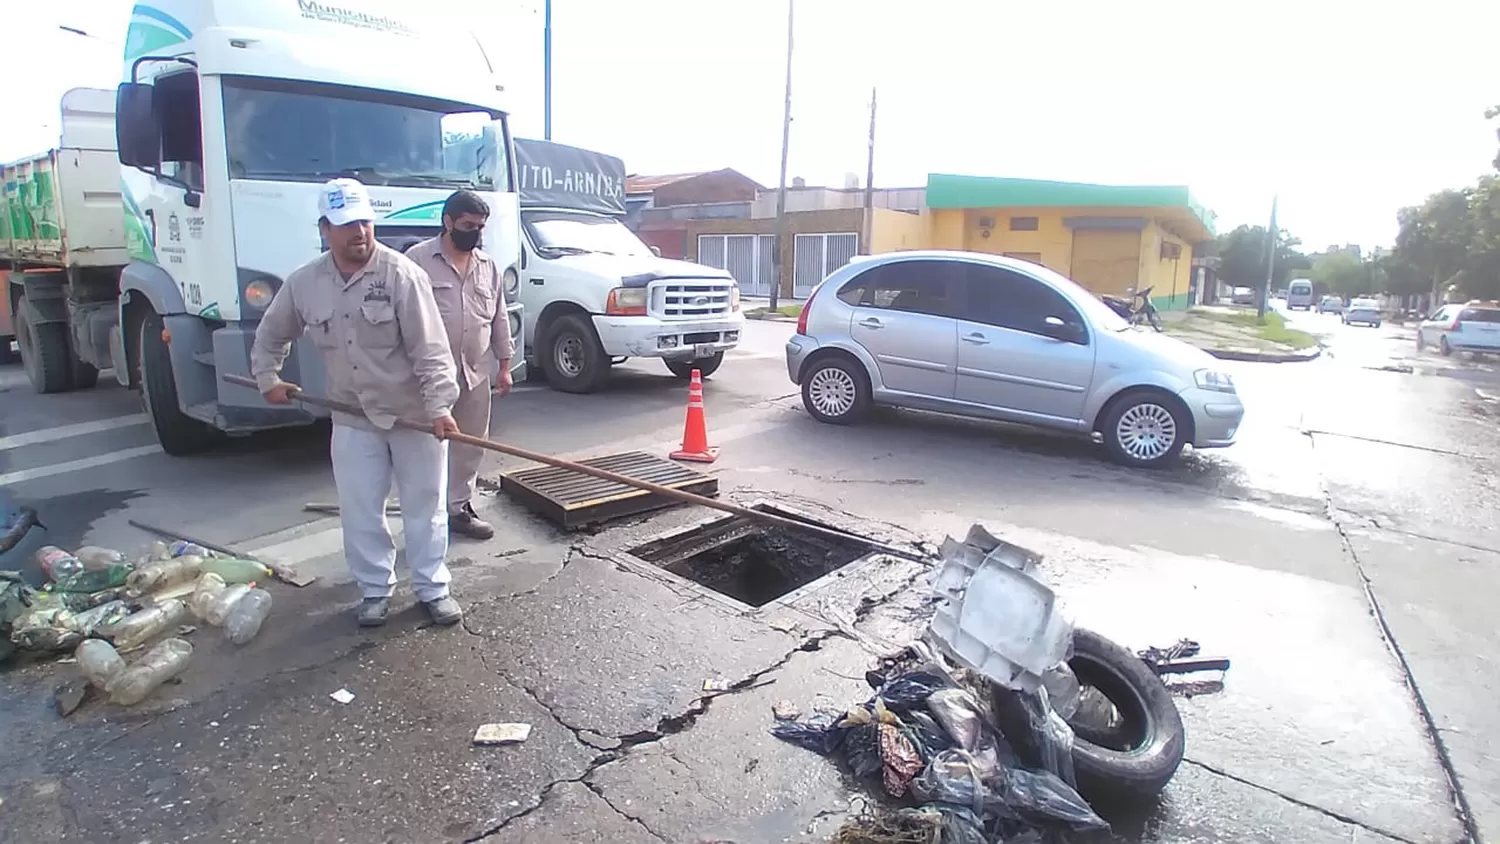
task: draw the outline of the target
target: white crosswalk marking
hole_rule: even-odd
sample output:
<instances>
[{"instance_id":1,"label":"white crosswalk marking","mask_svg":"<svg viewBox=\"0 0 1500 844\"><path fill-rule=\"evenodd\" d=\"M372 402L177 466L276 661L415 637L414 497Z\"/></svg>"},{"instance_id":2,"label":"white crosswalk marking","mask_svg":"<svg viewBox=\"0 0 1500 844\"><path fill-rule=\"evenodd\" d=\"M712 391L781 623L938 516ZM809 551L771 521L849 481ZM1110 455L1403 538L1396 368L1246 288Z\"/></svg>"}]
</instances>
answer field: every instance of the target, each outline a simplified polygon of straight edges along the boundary
<instances>
[{"instance_id":1,"label":"white crosswalk marking","mask_svg":"<svg viewBox=\"0 0 1500 844\"><path fill-rule=\"evenodd\" d=\"M0 437L0 451L124 428L143 425L149 423L149 416L143 413L124 416L25 432Z\"/></svg>"},{"instance_id":2,"label":"white crosswalk marking","mask_svg":"<svg viewBox=\"0 0 1500 844\"><path fill-rule=\"evenodd\" d=\"M158 444L144 446L121 450L85 458L0 474L0 488L27 481L94 468L140 457L161 453L162 449Z\"/></svg>"}]
</instances>

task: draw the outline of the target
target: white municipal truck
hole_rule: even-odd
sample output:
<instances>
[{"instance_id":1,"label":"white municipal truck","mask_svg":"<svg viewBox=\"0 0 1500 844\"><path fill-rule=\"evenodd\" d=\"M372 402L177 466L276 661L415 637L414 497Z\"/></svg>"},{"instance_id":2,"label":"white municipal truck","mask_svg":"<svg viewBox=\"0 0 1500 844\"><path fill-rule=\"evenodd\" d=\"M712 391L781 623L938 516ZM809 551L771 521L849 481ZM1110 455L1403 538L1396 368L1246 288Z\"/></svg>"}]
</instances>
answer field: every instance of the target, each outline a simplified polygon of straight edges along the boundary
<instances>
[{"instance_id":1,"label":"white municipal truck","mask_svg":"<svg viewBox=\"0 0 1500 844\"><path fill-rule=\"evenodd\" d=\"M219 435L310 423L319 410L268 406L256 391L223 383L223 373L248 374L248 352L259 317L288 273L324 250L316 223L317 191L329 178L354 177L367 184L378 213L377 238L398 250L439 231L444 199L458 187L478 191L493 209L482 246L507 270L507 297L515 301L520 259L518 204L503 90L479 41L463 29L415 17L417 5L391 0L159 0L134 6L125 43L124 80L116 92L77 88L63 96L61 143L51 151L4 166L4 207L0 209L0 278L5 278L23 365L36 391L59 392L92 386L105 368L122 384L139 389L164 451L183 455L210 445ZM318 353L305 338L295 344L282 375L314 393L326 392ZM519 303L509 314L518 346L525 346Z\"/></svg>"},{"instance_id":2,"label":"white municipal truck","mask_svg":"<svg viewBox=\"0 0 1500 844\"><path fill-rule=\"evenodd\" d=\"M725 352L739 344L745 321L735 280L724 270L660 257L623 224L625 167L619 158L551 142L515 139L522 237L518 301L524 306L526 356L554 388L569 392L591 392L603 385L612 365L633 357L661 358L670 373L685 379L697 368L705 377L719 368Z\"/></svg>"}]
</instances>

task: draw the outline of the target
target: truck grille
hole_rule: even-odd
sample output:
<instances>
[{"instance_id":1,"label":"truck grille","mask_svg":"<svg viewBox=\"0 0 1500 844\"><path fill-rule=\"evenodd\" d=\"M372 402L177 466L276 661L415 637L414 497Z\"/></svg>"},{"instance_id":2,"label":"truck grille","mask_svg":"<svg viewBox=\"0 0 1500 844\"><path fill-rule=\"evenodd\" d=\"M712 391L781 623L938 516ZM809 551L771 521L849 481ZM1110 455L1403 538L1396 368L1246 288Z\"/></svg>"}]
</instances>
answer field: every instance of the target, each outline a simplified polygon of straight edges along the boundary
<instances>
[{"instance_id":1,"label":"truck grille","mask_svg":"<svg viewBox=\"0 0 1500 844\"><path fill-rule=\"evenodd\" d=\"M652 316L663 319L693 319L714 317L731 313L730 293L733 282L708 280L677 281L655 282L649 289L648 313Z\"/></svg>"}]
</instances>

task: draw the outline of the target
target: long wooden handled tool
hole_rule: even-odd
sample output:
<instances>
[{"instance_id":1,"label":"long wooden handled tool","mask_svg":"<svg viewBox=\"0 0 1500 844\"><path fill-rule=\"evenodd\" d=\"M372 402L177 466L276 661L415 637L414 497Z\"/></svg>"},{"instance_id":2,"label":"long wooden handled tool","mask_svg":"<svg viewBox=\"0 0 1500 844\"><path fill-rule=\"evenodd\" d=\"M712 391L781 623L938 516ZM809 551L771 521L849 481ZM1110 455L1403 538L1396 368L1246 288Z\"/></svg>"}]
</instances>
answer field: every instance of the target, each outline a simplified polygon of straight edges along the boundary
<instances>
[{"instance_id":1,"label":"long wooden handled tool","mask_svg":"<svg viewBox=\"0 0 1500 844\"><path fill-rule=\"evenodd\" d=\"M836 529L722 501L599 468L462 433L448 435L449 440L571 471L653 493L685 503L698 505L745 518L750 520L791 530L813 533L845 542L855 542L882 553L918 562L929 562L929 558L919 553ZM356 416L363 416L363 411L355 406L327 398L309 395L299 388L293 387L292 394L297 401ZM222 378L227 383L259 390L254 380L243 376L224 374ZM397 419L395 424L402 428L431 433L432 425Z\"/></svg>"}]
</instances>

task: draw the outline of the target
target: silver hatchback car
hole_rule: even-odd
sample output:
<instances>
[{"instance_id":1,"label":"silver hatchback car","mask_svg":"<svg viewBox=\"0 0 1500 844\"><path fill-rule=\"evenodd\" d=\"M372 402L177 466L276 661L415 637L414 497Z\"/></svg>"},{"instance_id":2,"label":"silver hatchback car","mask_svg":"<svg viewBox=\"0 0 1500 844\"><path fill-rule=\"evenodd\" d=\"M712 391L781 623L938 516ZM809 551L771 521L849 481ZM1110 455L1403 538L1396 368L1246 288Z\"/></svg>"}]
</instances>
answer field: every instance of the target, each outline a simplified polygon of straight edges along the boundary
<instances>
[{"instance_id":1,"label":"silver hatchback car","mask_svg":"<svg viewBox=\"0 0 1500 844\"><path fill-rule=\"evenodd\" d=\"M859 258L826 277L806 302L786 352L789 377L800 386L806 411L822 422L844 424L857 420L873 403L1017 422L1090 436L1103 443L1114 458L1127 465L1153 467L1169 464L1189 442L1197 449L1231 446L1245 412L1231 378L1208 353L1171 337L1134 328L1087 290L1061 275L1034 263L981 253L916 250Z\"/></svg>"}]
</instances>

